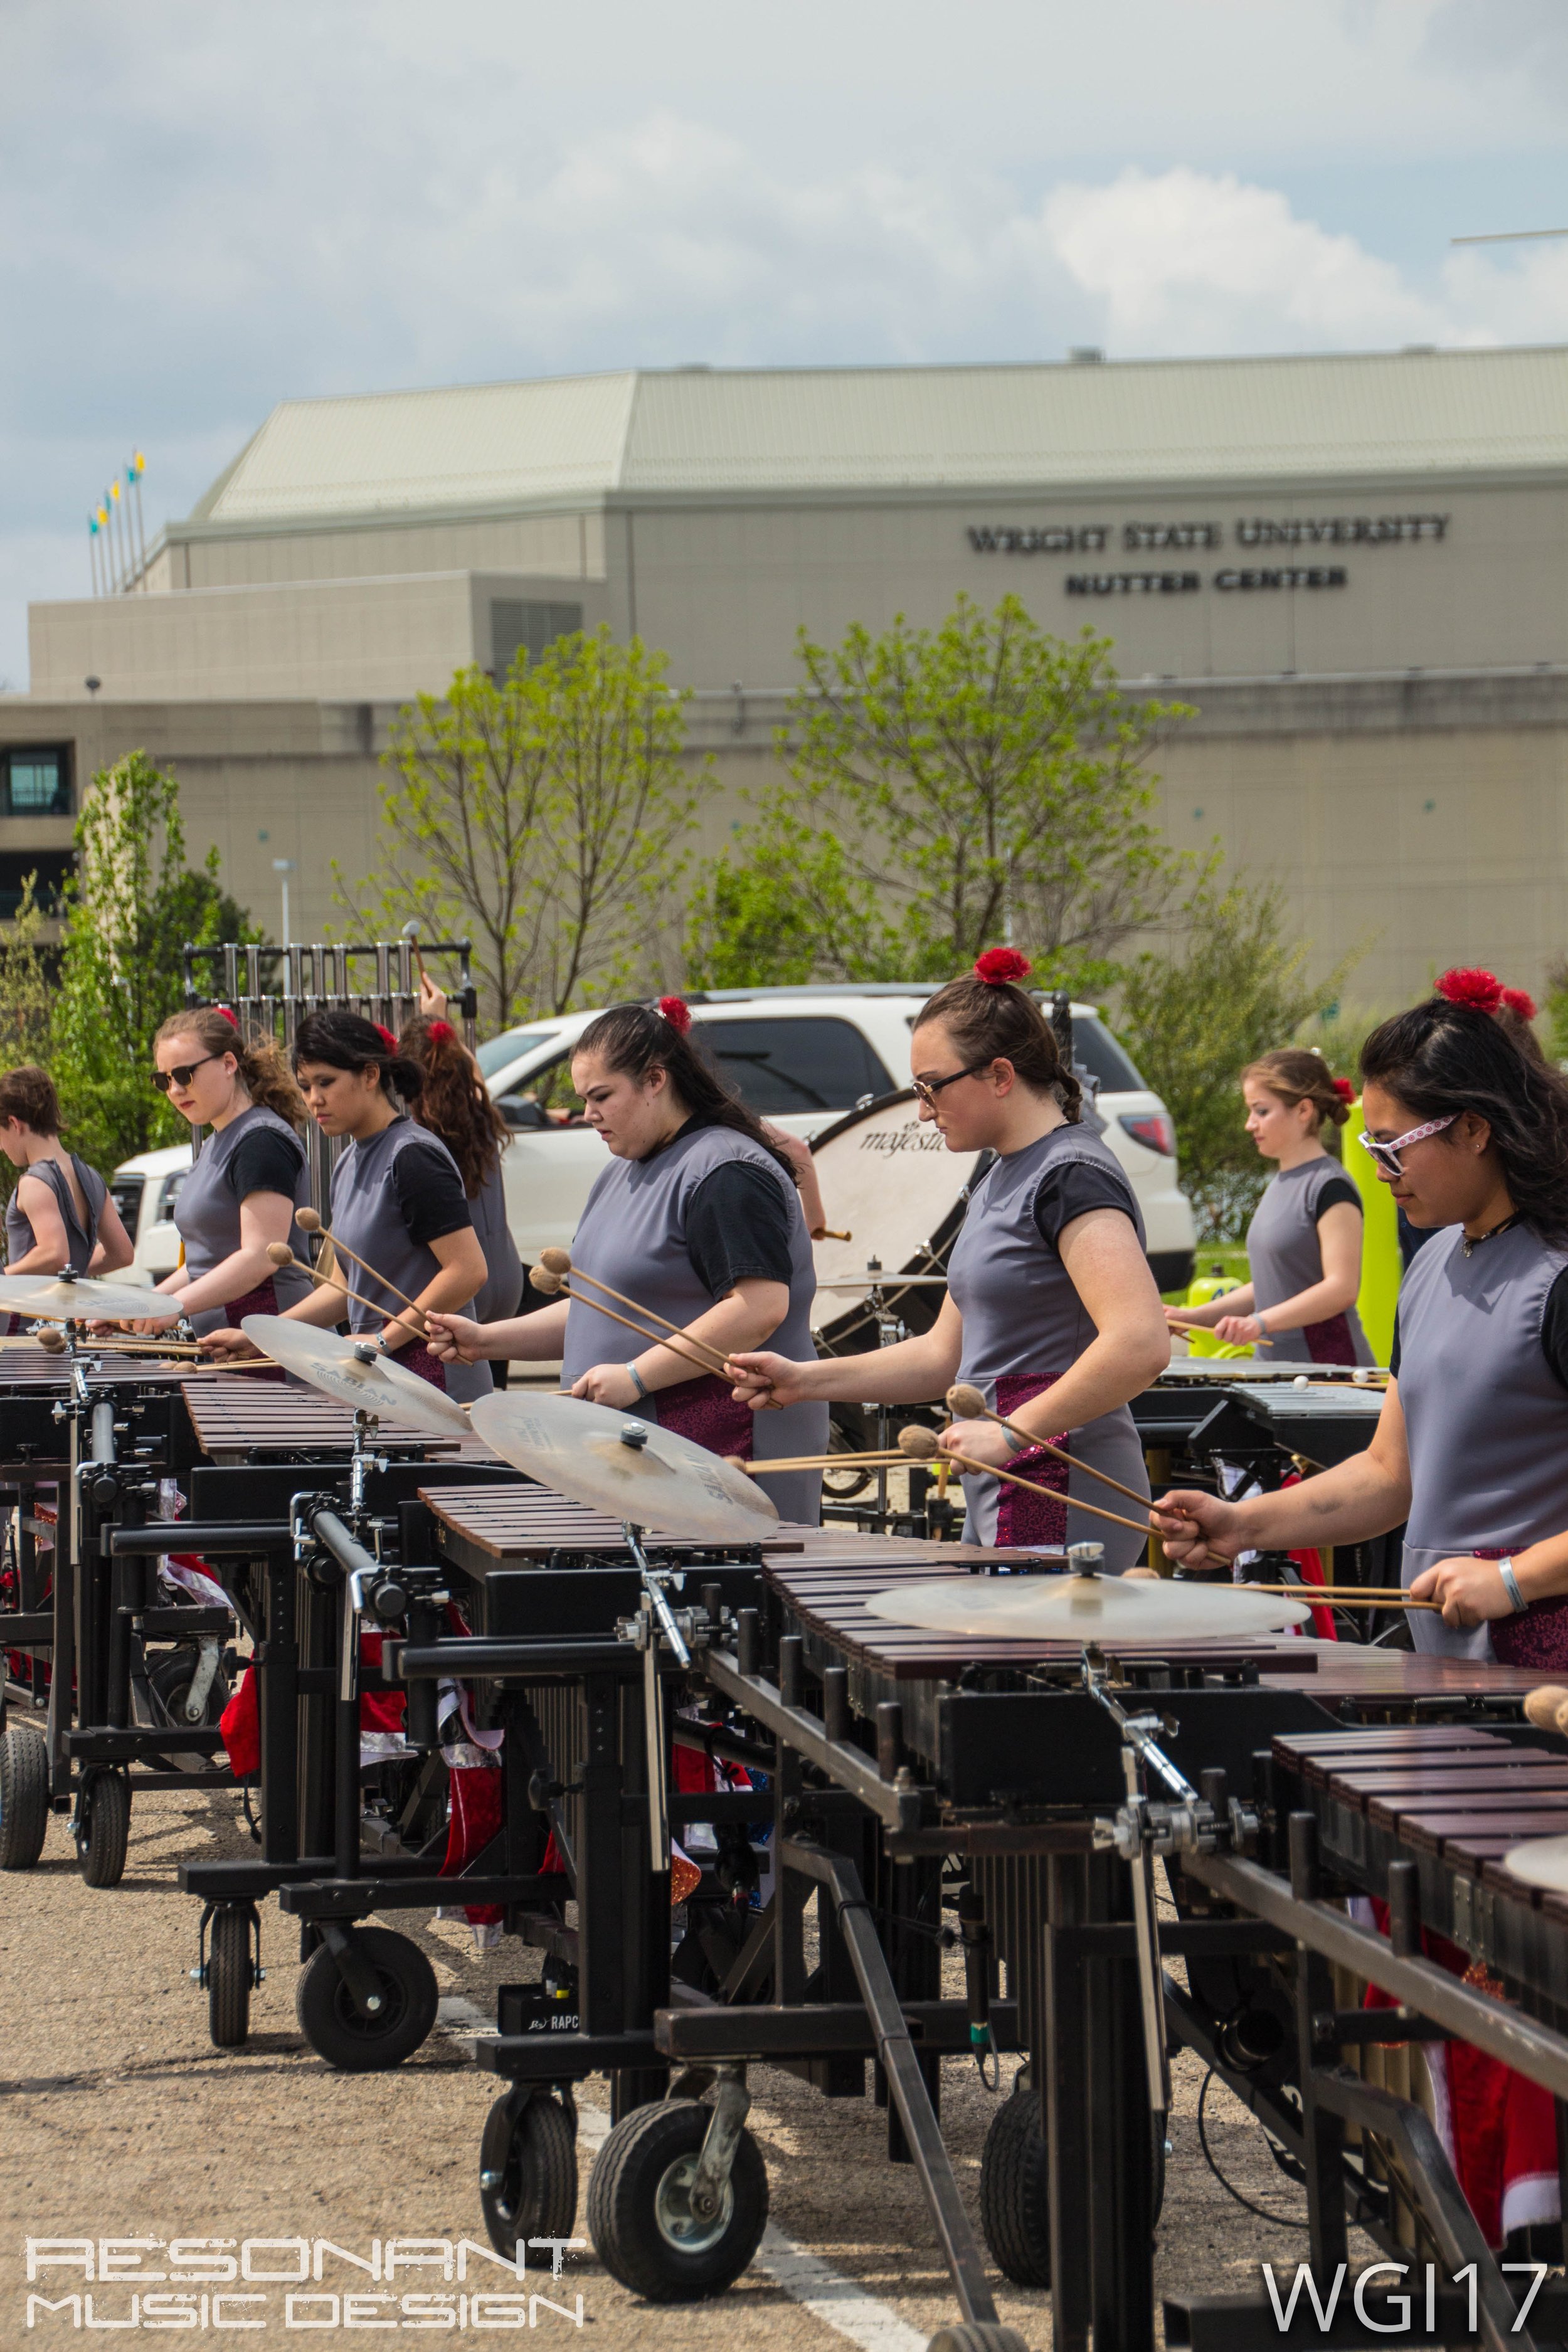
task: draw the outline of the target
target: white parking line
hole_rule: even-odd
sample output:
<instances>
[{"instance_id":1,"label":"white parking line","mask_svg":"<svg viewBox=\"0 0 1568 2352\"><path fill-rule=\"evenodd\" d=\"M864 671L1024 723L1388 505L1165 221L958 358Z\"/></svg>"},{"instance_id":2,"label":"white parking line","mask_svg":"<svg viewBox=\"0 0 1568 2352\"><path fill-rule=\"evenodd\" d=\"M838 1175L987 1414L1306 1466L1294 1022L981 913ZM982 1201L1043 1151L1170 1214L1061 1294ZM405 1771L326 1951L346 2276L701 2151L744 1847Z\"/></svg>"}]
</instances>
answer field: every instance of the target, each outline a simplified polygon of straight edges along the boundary
<instances>
[{"instance_id":1,"label":"white parking line","mask_svg":"<svg viewBox=\"0 0 1568 2352\"><path fill-rule=\"evenodd\" d=\"M802 2248L770 2221L765 2231L754 2262L784 2292L834 2331L868 2352L926 2352L929 2337L826 2261ZM495 2021L463 1996L447 1996L438 2004L438 2024L445 2030L466 2038L476 2032L493 2032ZM607 2110L578 2102L578 2139L595 2154L610 2133Z\"/></svg>"}]
</instances>

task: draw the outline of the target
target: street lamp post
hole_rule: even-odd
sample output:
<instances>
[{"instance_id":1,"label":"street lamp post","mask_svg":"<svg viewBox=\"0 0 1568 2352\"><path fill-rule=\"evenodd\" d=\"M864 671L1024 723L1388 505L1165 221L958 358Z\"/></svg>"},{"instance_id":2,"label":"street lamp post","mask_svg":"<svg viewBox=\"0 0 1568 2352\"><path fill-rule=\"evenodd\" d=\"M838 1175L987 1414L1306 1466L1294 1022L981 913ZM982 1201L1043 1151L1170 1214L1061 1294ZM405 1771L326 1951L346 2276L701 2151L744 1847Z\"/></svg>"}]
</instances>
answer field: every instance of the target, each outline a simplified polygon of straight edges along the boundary
<instances>
[{"instance_id":1,"label":"street lamp post","mask_svg":"<svg viewBox=\"0 0 1568 2352\"><path fill-rule=\"evenodd\" d=\"M286 950L291 943L289 887L289 876L296 869L296 861L289 858L273 858L273 871L280 877L281 899L281 944Z\"/></svg>"}]
</instances>

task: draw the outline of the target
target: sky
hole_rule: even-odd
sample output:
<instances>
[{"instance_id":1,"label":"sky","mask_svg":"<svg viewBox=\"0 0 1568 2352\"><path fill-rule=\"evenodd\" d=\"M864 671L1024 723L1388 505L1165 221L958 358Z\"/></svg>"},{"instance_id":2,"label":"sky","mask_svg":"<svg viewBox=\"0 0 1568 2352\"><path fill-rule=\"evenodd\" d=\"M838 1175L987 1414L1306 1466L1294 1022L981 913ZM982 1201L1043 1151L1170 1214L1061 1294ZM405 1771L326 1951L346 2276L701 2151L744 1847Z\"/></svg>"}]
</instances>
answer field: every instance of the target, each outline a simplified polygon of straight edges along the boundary
<instances>
[{"instance_id":1,"label":"sky","mask_svg":"<svg viewBox=\"0 0 1568 2352\"><path fill-rule=\"evenodd\" d=\"M1568 239L1455 248L1455 235L1568 226L1568 9L1558 0L796 0L768 12L735 0L597 0L588 9L500 0L0 0L0 689L26 690L27 603L90 593L87 516L135 447L145 451L146 533L185 511L282 398L635 366L1057 360L1087 344L1110 358L1568 341Z\"/></svg>"}]
</instances>

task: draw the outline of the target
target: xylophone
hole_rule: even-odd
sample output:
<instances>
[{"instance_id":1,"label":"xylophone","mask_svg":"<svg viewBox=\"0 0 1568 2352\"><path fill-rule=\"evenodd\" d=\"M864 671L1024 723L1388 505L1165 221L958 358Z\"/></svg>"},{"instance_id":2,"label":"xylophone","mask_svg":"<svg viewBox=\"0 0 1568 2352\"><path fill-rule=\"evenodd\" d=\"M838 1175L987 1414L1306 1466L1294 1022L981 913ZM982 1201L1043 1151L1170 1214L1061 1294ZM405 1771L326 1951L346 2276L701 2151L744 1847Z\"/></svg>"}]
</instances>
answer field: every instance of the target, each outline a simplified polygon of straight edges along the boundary
<instances>
[{"instance_id":1,"label":"xylophone","mask_svg":"<svg viewBox=\"0 0 1568 2352\"><path fill-rule=\"evenodd\" d=\"M1166 2036L1187 2042L1254 2102L1268 2092L1269 2128L1298 2151L1305 2137L1285 2090L1291 2001L1279 1989L1292 1938L1272 1912L1214 1896L1219 1875L1261 1872L1247 1856L1273 1835L1277 1804L1268 1788L1254 1800L1254 1756L1271 1743L1335 1741L1349 1756L1441 1740L1504 1759L1521 1784L1568 1768L1514 1757L1521 1747L1564 1743L1520 1727L1528 1673L1275 1635L1123 1645L1112 1659L1068 1642L930 1633L872 1615L866 1602L902 1579L925 1580L933 1562L816 1564L779 1558L763 1564L763 1608L720 1628L697 1663L731 1723L773 1743L778 1832L771 2001L673 2005L654 2017L655 2045L669 2062L720 2069L787 2058L829 2091L873 2053L891 2095L889 2154L914 2156L967 2328L993 2325L994 2309L941 2143L936 2095L940 2051L967 2044L942 2024L926 2040L924 1994L934 1982L945 1863L963 1872L955 1904L969 1970L966 2023L977 2050L1013 2045L1028 2053L1024 2089L1000 2109L982 2164L981 2207L992 2254L1012 2278L1051 2285L1057 2344L1151 2347L1156 2338L1151 2254L1168 2094L1155 2095ZM1152 1852L1172 1853L1181 1916L1158 1927L1158 1952L1186 1960L1185 1989L1145 1965L1154 1906L1140 1907L1136 1882ZM848 1963L829 1990L827 1963L807 1990L799 1919L814 1886L824 1952ZM1142 1791L1157 1761L1186 1791L1164 1809ZM1007 2003L997 2002L996 1963L1006 1967ZM1332 2175L1341 2204L1361 2186ZM1195 2305L1178 2324L1210 2325Z\"/></svg>"}]
</instances>

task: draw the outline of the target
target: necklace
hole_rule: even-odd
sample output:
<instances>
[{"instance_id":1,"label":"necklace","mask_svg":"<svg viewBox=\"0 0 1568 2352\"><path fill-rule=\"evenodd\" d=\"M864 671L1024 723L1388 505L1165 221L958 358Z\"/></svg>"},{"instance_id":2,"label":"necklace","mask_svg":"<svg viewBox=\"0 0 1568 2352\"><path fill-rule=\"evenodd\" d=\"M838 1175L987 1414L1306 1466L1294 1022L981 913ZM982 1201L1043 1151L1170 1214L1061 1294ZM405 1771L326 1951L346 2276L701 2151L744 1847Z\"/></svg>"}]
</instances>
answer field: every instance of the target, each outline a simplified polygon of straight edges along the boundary
<instances>
[{"instance_id":1,"label":"necklace","mask_svg":"<svg viewBox=\"0 0 1568 2352\"><path fill-rule=\"evenodd\" d=\"M1485 1241L1508 1230L1518 1222L1519 1213L1515 1210L1492 1227L1475 1236L1465 1235L1462 1246L1465 1258L1469 1258L1475 1247Z\"/></svg>"}]
</instances>

